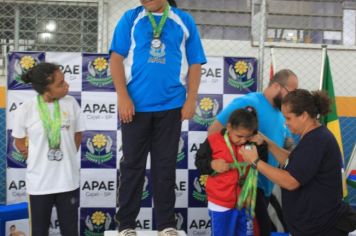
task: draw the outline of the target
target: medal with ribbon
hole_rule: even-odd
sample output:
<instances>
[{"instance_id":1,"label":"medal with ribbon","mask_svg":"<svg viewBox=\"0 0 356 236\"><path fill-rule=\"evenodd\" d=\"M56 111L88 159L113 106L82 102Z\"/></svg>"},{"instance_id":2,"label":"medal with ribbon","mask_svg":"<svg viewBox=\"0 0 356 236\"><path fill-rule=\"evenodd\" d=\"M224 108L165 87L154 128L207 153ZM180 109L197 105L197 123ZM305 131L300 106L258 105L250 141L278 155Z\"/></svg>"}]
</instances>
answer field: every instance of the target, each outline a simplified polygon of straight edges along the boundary
<instances>
[{"instance_id":1,"label":"medal with ribbon","mask_svg":"<svg viewBox=\"0 0 356 236\"><path fill-rule=\"evenodd\" d=\"M37 97L38 105L38 109L42 123L48 139L49 146L49 150L47 156L49 160L54 161L54 160L59 161L63 159L63 153L60 149L60 141L61 137L60 133L61 129L61 120L60 109L58 100L54 100L54 106L53 119L51 118L51 114L47 105L42 96L38 95Z\"/></svg>"},{"instance_id":2,"label":"medal with ribbon","mask_svg":"<svg viewBox=\"0 0 356 236\"><path fill-rule=\"evenodd\" d=\"M160 38L162 31L167 19L169 11L169 4L167 4L163 12L162 18L161 19L158 25L157 24L152 13L148 11L147 14L150 22L153 28L153 38L151 42L151 47L155 49L158 49L162 47L162 42Z\"/></svg>"},{"instance_id":3,"label":"medal with ribbon","mask_svg":"<svg viewBox=\"0 0 356 236\"><path fill-rule=\"evenodd\" d=\"M257 186L257 182L258 172L256 169L250 168L246 175L246 171L248 163L244 162L238 162L229 139L227 130L224 135L224 139L231 154L233 159L234 163L230 164L230 169L237 169L239 174L239 179L238 184L241 189L240 195L238 196L238 200L236 204L236 208L240 210L245 207L247 215L253 218L254 216L254 211L256 202Z\"/></svg>"}]
</instances>

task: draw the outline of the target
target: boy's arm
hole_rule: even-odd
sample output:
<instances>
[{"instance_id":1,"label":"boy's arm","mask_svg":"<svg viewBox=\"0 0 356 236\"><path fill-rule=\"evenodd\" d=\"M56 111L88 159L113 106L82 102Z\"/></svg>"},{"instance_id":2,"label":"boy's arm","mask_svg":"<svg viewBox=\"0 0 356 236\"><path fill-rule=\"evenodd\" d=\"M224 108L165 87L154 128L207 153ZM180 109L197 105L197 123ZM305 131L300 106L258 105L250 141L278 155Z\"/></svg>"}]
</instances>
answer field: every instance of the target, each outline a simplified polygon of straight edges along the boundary
<instances>
[{"instance_id":1,"label":"boy's arm","mask_svg":"<svg viewBox=\"0 0 356 236\"><path fill-rule=\"evenodd\" d=\"M201 174L206 174L210 175L214 173L214 171L211 166L212 159L212 155L211 148L209 144L208 139L206 139L200 146L196 154L195 161L195 165Z\"/></svg>"}]
</instances>

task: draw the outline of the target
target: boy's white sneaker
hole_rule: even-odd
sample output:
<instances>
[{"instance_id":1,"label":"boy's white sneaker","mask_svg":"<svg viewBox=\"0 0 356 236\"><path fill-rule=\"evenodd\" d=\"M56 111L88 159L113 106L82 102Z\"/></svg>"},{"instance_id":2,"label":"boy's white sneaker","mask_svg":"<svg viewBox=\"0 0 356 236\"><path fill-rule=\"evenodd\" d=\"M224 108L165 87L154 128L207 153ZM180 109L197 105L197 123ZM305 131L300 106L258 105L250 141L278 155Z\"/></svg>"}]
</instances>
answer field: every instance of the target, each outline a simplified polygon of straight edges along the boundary
<instances>
[{"instance_id":1,"label":"boy's white sneaker","mask_svg":"<svg viewBox=\"0 0 356 236\"><path fill-rule=\"evenodd\" d=\"M133 229L126 229L124 230L119 232L118 236L137 236L137 234L135 230Z\"/></svg>"},{"instance_id":2,"label":"boy's white sneaker","mask_svg":"<svg viewBox=\"0 0 356 236\"><path fill-rule=\"evenodd\" d=\"M163 230L158 232L158 236L179 236L179 235L176 229L174 228L167 228Z\"/></svg>"}]
</instances>

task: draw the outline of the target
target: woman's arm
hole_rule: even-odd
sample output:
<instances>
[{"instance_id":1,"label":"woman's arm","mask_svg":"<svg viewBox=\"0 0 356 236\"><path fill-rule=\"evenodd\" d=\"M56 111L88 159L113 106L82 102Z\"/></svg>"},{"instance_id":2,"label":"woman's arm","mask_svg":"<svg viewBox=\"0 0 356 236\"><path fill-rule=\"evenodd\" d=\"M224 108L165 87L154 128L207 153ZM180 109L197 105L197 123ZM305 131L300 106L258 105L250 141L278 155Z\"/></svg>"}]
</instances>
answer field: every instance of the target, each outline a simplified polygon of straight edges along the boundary
<instances>
[{"instance_id":1,"label":"woman's arm","mask_svg":"<svg viewBox=\"0 0 356 236\"><path fill-rule=\"evenodd\" d=\"M277 145L271 140L268 139L268 141L266 140L268 147L269 150L273 155L279 163L280 165L285 166L287 160L290 153L288 150L282 148Z\"/></svg>"},{"instance_id":2,"label":"woman's arm","mask_svg":"<svg viewBox=\"0 0 356 236\"><path fill-rule=\"evenodd\" d=\"M299 188L300 184L288 171L281 169L273 167L267 163L263 161L258 158L257 150L255 146L253 146L252 150L248 150L243 147L240 148L239 153L243 156L244 160L251 164L253 166L260 172L273 182L283 188L291 191L296 189Z\"/></svg>"},{"instance_id":3,"label":"woman's arm","mask_svg":"<svg viewBox=\"0 0 356 236\"><path fill-rule=\"evenodd\" d=\"M290 153L289 151L280 147L271 140L264 135L260 132L258 134L254 136L251 140L252 142L256 142L258 144L262 143L264 141L267 143L268 149L273 155L277 161L278 161L281 166L285 166L287 160Z\"/></svg>"},{"instance_id":4,"label":"woman's arm","mask_svg":"<svg viewBox=\"0 0 356 236\"><path fill-rule=\"evenodd\" d=\"M270 166L270 165L263 161L258 161L256 165L256 169L261 173L264 175L273 182L281 187L290 191L294 190L298 188L299 188L300 184L288 171Z\"/></svg>"}]
</instances>

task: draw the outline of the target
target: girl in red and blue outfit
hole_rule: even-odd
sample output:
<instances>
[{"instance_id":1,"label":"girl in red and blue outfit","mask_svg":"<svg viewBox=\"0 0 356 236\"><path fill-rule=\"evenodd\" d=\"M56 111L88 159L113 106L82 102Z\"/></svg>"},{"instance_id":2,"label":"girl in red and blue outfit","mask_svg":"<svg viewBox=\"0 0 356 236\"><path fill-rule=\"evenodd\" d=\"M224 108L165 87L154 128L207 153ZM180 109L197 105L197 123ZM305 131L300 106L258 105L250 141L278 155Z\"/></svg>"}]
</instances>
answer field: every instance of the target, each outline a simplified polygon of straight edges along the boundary
<instances>
[{"instance_id":1,"label":"girl in red and blue outfit","mask_svg":"<svg viewBox=\"0 0 356 236\"><path fill-rule=\"evenodd\" d=\"M205 142L201 144L196 156L195 165L202 175L208 175L206 186L209 214L211 219L212 231L211 236L253 236L253 221L257 184L257 171L251 169L239 154L238 152L241 146L246 145L251 145L249 141L257 132L258 123L255 110L251 107L246 107L248 108L235 110L230 116L226 128L217 133L209 135ZM266 159L268 154L266 143L257 146L259 152L260 158Z\"/></svg>"}]
</instances>

